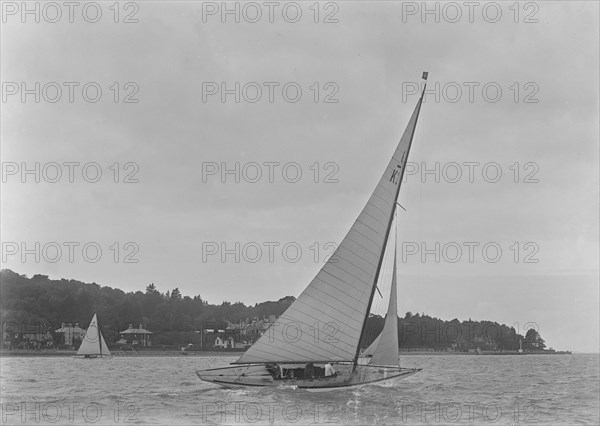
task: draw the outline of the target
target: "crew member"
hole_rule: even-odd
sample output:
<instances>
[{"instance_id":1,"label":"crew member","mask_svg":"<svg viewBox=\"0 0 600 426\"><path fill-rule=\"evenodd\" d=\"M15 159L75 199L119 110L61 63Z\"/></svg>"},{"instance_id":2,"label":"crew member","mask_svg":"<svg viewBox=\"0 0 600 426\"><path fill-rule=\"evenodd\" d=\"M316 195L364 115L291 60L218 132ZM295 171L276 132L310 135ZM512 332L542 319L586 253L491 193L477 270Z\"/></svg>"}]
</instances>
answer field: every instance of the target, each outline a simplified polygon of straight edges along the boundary
<instances>
[{"instance_id":1,"label":"crew member","mask_svg":"<svg viewBox=\"0 0 600 426\"><path fill-rule=\"evenodd\" d=\"M325 375L326 377L336 375L337 373L330 362L325 365Z\"/></svg>"}]
</instances>

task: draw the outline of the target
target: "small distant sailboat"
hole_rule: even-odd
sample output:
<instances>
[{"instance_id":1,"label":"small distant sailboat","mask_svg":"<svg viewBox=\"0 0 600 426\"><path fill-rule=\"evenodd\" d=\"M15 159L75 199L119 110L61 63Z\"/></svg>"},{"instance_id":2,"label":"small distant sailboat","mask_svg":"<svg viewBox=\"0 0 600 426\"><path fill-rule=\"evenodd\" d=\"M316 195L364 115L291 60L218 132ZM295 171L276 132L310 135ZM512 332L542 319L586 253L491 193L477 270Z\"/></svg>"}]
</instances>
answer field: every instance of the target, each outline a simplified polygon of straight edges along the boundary
<instances>
[{"instance_id":1,"label":"small distant sailboat","mask_svg":"<svg viewBox=\"0 0 600 426\"><path fill-rule=\"evenodd\" d=\"M360 359L360 343L366 331L366 326L376 290L398 202L398 198L425 91L425 85L407 126L389 163L367 203L345 237L316 276L294 302L278 319L232 366L196 371L201 380L227 387L258 387L291 386L312 391L323 391L360 386L372 383L386 385L417 373L422 369L400 367L397 329L396 260L394 264L390 302L385 326L379 337L370 348L373 357L364 363ZM424 72L422 77L426 82L428 73Z\"/></svg>"},{"instance_id":2,"label":"small distant sailboat","mask_svg":"<svg viewBox=\"0 0 600 426\"><path fill-rule=\"evenodd\" d=\"M83 358L94 358L106 356L111 356L110 352L103 337L97 322L97 316L95 313L89 325L83 340L77 352L77 356L83 356Z\"/></svg>"}]
</instances>

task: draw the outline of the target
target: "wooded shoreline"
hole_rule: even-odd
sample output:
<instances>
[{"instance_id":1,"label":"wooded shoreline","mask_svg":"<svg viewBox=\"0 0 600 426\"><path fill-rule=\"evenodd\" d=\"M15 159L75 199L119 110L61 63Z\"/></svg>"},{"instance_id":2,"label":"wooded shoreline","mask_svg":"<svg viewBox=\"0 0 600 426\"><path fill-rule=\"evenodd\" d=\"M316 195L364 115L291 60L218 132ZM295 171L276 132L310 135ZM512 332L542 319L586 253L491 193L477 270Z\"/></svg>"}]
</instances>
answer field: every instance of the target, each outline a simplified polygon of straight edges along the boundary
<instances>
[{"instance_id":1,"label":"wooded shoreline","mask_svg":"<svg viewBox=\"0 0 600 426\"><path fill-rule=\"evenodd\" d=\"M111 352L111 356L120 357L151 357L174 356L217 357L232 357L241 355L241 351L227 350L213 351L215 350L181 352L176 350L154 350L150 351L115 351ZM479 354L474 352L416 351L400 352L400 358L407 356L420 356L424 355L439 356L447 355L456 356L490 355L571 355L571 351L535 351L519 353L515 351L483 351ZM10 351L0 351L0 357L62 357L75 356L77 351L65 350L12 350Z\"/></svg>"}]
</instances>

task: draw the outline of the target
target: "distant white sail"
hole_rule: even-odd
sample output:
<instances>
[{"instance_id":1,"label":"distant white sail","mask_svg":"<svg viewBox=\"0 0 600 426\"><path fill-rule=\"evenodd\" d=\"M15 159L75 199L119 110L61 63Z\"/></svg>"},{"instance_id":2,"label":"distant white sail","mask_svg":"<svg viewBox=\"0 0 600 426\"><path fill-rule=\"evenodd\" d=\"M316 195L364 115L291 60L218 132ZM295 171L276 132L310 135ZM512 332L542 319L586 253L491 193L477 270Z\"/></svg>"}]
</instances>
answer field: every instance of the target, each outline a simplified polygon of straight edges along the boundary
<instances>
[{"instance_id":1,"label":"distant white sail","mask_svg":"<svg viewBox=\"0 0 600 426\"><path fill-rule=\"evenodd\" d=\"M366 205L337 249L311 282L295 301L265 333L235 363L278 362L355 361L359 343L372 298L375 282L389 231L402 178L422 101L422 96L417 104L405 131L383 175Z\"/></svg>"},{"instance_id":2,"label":"distant white sail","mask_svg":"<svg viewBox=\"0 0 600 426\"><path fill-rule=\"evenodd\" d=\"M374 365L393 366L399 365L398 325L397 300L397 284L396 261L396 250L394 253L394 261L390 297L387 314L383 330L374 342L369 347L365 353L373 355L369 363Z\"/></svg>"},{"instance_id":3,"label":"distant white sail","mask_svg":"<svg viewBox=\"0 0 600 426\"><path fill-rule=\"evenodd\" d=\"M98 327L97 318L95 313L78 350L77 355L104 356L109 356L110 352L107 347L106 343Z\"/></svg>"}]
</instances>

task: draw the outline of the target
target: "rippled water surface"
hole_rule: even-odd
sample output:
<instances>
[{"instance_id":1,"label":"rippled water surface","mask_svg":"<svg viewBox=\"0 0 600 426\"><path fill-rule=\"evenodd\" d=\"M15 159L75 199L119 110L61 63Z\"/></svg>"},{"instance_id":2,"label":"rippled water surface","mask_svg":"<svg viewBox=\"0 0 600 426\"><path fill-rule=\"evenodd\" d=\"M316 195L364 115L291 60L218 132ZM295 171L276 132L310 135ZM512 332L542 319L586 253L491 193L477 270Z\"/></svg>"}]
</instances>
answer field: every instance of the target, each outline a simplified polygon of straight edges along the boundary
<instances>
[{"instance_id":1,"label":"rippled water surface","mask_svg":"<svg viewBox=\"0 0 600 426\"><path fill-rule=\"evenodd\" d=\"M68 357L26 357L1 359L2 424L277 424L532 424L599 424L599 355L458 356L454 355L420 356L402 357L402 365L406 367L421 367L423 371L390 387L371 385L355 390L341 390L323 393L315 393L289 388L228 390L200 381L194 373L198 369L225 366L236 357L179 356L175 357L115 357L108 359L85 360Z\"/></svg>"}]
</instances>

